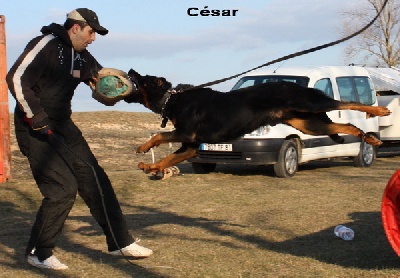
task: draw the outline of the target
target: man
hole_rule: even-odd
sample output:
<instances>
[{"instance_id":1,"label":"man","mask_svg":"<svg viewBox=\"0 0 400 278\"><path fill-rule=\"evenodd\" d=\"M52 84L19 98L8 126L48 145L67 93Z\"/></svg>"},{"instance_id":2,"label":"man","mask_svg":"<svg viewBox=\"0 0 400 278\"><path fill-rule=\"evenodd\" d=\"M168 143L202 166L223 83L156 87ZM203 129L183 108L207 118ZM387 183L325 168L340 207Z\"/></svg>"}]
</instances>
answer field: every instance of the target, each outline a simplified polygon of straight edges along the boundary
<instances>
[{"instance_id":1,"label":"man","mask_svg":"<svg viewBox=\"0 0 400 278\"><path fill-rule=\"evenodd\" d=\"M30 41L25 49L10 70L6 78L9 88L17 103L15 110L15 132L20 150L28 158L33 176L44 198L36 216L26 251L28 263L38 268L67 269L66 265L61 263L52 253L65 221L75 201L77 191L89 208L91 213L104 232L109 252L113 255L123 255L141 258L150 256L153 251L135 243L129 232L118 201L108 177L95 158L81 132L71 119L71 101L74 91L80 82L91 83L102 67L86 49L96 38L96 34L106 35L109 31L101 26L95 12L85 8L80 8L68 13L64 26L54 23L40 29L43 34Z\"/></svg>"}]
</instances>

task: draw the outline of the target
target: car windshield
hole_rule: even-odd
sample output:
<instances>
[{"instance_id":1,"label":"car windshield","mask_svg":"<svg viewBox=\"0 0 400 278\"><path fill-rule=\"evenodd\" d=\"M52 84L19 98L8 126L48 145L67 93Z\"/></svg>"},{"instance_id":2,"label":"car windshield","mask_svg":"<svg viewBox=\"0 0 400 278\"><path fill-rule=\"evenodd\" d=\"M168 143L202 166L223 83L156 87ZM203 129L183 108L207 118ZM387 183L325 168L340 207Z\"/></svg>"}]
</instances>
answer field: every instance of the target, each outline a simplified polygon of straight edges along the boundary
<instances>
[{"instance_id":1,"label":"car windshield","mask_svg":"<svg viewBox=\"0 0 400 278\"><path fill-rule=\"evenodd\" d=\"M298 76L288 76L272 75L269 75L265 76L247 76L240 79L231 90L235 90L252 86L265 83L272 82L290 82L298 84L304 87L308 86L309 79L308 77Z\"/></svg>"}]
</instances>

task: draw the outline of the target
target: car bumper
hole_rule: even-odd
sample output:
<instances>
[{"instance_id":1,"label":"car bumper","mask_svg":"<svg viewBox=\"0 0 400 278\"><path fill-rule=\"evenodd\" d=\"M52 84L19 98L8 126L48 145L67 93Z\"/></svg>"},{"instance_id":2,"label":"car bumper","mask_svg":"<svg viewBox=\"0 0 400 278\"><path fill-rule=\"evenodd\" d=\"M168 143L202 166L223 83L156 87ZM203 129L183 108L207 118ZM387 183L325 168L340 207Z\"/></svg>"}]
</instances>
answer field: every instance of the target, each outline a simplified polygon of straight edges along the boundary
<instances>
[{"instance_id":1,"label":"car bumper","mask_svg":"<svg viewBox=\"0 0 400 278\"><path fill-rule=\"evenodd\" d=\"M204 163L229 164L245 164L264 165L276 163L280 149L285 139L272 139L268 140L264 139L260 140L248 139L244 139L228 142L232 144L232 151L210 151L198 150L197 157L189 159L189 162Z\"/></svg>"}]
</instances>

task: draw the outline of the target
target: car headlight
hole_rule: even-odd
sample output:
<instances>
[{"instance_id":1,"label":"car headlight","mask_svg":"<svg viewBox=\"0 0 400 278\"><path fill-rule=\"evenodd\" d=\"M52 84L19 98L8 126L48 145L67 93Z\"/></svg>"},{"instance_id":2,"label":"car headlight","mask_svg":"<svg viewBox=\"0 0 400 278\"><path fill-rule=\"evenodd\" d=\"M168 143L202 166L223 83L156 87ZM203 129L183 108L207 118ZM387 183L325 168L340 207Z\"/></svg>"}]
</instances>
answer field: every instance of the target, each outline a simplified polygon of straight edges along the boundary
<instances>
[{"instance_id":1,"label":"car headlight","mask_svg":"<svg viewBox=\"0 0 400 278\"><path fill-rule=\"evenodd\" d=\"M249 135L254 136L263 136L268 134L270 130L271 127L268 125L266 126L264 126L260 127L249 134Z\"/></svg>"}]
</instances>

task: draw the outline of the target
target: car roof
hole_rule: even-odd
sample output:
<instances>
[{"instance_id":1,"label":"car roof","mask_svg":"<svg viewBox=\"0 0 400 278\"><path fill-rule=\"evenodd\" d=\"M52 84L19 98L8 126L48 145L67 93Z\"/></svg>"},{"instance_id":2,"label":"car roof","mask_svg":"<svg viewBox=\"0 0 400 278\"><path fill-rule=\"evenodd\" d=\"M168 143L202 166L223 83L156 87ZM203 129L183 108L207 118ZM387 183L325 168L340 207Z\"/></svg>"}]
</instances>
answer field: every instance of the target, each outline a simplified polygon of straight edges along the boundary
<instances>
[{"instance_id":1,"label":"car roof","mask_svg":"<svg viewBox=\"0 0 400 278\"><path fill-rule=\"evenodd\" d=\"M251 76L274 75L283 75L298 76L317 77L322 75L325 76L332 76L336 77L345 76L369 76L368 72L365 68L356 66L297 66L293 67L283 67L262 69L251 72L244 76Z\"/></svg>"}]
</instances>

